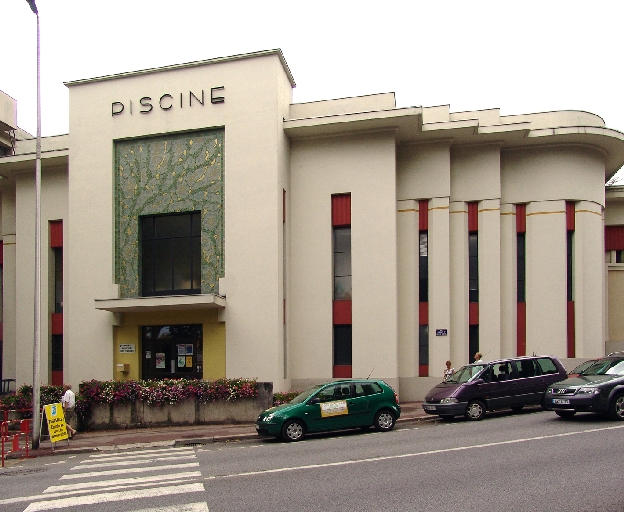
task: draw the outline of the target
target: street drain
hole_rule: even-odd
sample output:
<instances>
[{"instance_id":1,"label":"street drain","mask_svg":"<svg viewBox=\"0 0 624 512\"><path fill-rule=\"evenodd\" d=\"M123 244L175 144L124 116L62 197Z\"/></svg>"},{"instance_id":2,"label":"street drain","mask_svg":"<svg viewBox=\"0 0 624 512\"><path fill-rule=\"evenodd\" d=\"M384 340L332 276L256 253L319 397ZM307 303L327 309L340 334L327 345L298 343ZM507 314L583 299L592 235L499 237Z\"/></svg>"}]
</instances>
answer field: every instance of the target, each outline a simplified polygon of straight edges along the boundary
<instances>
[{"instance_id":1,"label":"street drain","mask_svg":"<svg viewBox=\"0 0 624 512\"><path fill-rule=\"evenodd\" d=\"M189 439L184 439L175 441L174 446L177 447L186 447L203 446L207 444L211 444L214 442L213 438L191 438Z\"/></svg>"}]
</instances>

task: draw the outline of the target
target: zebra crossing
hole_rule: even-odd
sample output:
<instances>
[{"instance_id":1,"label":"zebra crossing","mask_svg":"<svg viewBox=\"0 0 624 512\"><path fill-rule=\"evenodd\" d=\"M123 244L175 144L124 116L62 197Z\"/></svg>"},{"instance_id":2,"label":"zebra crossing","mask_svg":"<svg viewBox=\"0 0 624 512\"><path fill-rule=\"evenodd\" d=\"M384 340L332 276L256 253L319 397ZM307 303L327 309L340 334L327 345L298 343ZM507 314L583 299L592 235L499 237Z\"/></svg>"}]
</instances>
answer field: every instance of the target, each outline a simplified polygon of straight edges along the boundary
<instances>
[{"instance_id":1,"label":"zebra crossing","mask_svg":"<svg viewBox=\"0 0 624 512\"><path fill-rule=\"evenodd\" d=\"M3 503L30 502L23 512L32 512L98 505L98 509L102 509L103 504L110 503L137 500L157 501L159 506L166 496L179 495L178 499L196 502L164 506L157 508L124 508L131 512L208 512L208 504L191 499L193 494L205 491L195 451L192 447L145 450L121 453L94 454L77 464L60 477L58 484L49 486L39 495L0 501L0 509ZM118 503L114 510L121 510ZM179 496L188 494L185 498Z\"/></svg>"}]
</instances>

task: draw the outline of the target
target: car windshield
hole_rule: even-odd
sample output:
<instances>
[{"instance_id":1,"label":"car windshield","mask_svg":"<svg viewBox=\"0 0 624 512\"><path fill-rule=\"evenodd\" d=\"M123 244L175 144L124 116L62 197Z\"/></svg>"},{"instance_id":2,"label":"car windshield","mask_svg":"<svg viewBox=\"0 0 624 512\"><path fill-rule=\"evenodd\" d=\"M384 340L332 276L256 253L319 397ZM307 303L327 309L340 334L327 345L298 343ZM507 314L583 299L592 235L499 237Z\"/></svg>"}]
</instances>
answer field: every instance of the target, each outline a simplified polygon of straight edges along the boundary
<instances>
[{"instance_id":1,"label":"car windshield","mask_svg":"<svg viewBox=\"0 0 624 512\"><path fill-rule=\"evenodd\" d=\"M304 391L298 395L293 399L289 402L292 404L295 404L304 402L307 398L317 391L317 390L322 386L318 385L310 388Z\"/></svg>"},{"instance_id":2,"label":"car windshield","mask_svg":"<svg viewBox=\"0 0 624 512\"><path fill-rule=\"evenodd\" d=\"M581 372L581 375L587 376L598 375L624 375L624 360L620 359L604 359L596 361L587 369Z\"/></svg>"},{"instance_id":3,"label":"car windshield","mask_svg":"<svg viewBox=\"0 0 624 512\"><path fill-rule=\"evenodd\" d=\"M478 376L488 365L469 365L461 368L449 377L446 381L448 383L463 383L468 382L472 380Z\"/></svg>"},{"instance_id":4,"label":"car windshield","mask_svg":"<svg viewBox=\"0 0 624 512\"><path fill-rule=\"evenodd\" d=\"M595 360L592 360L582 363L569 372L571 374L579 374L588 368L595 363Z\"/></svg>"}]
</instances>

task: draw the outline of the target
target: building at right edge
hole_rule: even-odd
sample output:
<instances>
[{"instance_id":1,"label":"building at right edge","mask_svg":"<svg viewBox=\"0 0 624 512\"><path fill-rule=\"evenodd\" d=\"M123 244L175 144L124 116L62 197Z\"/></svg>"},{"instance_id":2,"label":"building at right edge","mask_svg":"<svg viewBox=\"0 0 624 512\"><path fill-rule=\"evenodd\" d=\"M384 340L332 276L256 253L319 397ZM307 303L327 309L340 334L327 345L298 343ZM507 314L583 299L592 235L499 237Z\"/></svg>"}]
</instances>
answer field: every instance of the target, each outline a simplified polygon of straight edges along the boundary
<instances>
[{"instance_id":1,"label":"building at right edge","mask_svg":"<svg viewBox=\"0 0 624 512\"><path fill-rule=\"evenodd\" d=\"M334 256L333 353L333 377L374 375L386 378L395 370L402 398L420 399L431 385L440 380L447 358L457 367L472 361L477 350L488 360L519 355L554 354L572 366L575 359L603 356L606 350L604 236L605 181L624 163L624 141L621 133L605 128L602 118L585 112L554 112L500 117L498 109L452 114L447 106L420 108L410 113L369 106L369 129L394 113L396 129L322 139L323 132L338 131L322 111L312 116L320 126L315 132L302 120L286 121L286 131L291 140L291 317L303 320L314 305L317 273L303 271L315 264L319 241L327 237L328 227L319 225L329 214L331 204ZM321 328L312 317L308 325L290 324L289 335L312 349L310 333ZM345 295L339 281L348 273L351 287ZM293 374L313 373L316 365L302 366ZM342 244L339 232L349 229L349 244ZM344 246L348 246L347 272L342 267ZM392 100L382 95L368 98L369 103ZM298 138L298 125L307 127L306 139ZM346 336L349 350L336 349ZM387 208L396 197L396 212ZM350 208L350 217L335 213ZM345 114L341 131L349 124ZM313 351L301 363L315 358Z\"/></svg>"}]
</instances>

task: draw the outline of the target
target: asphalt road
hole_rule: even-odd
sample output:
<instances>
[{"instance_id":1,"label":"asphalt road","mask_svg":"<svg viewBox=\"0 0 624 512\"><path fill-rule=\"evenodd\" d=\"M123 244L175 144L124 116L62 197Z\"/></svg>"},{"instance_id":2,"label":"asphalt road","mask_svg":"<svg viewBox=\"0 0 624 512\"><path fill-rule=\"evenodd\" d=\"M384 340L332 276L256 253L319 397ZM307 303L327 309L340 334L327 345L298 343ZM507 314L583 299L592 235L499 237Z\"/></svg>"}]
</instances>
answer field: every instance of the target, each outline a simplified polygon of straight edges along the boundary
<instances>
[{"instance_id":1,"label":"asphalt road","mask_svg":"<svg viewBox=\"0 0 624 512\"><path fill-rule=\"evenodd\" d=\"M457 421L419 424L385 433L356 431L312 436L299 443L285 443L270 439L193 447L43 458L24 461L0 472L0 511L70 510L119 511L215 512L236 511L357 511L398 510L421 511L524 511L565 510L569 512L615 512L624 510L623 462L624 422L612 422L593 415L578 415L571 420L561 420L554 413L532 410L518 414L504 413L490 415L480 422Z\"/></svg>"}]
</instances>

